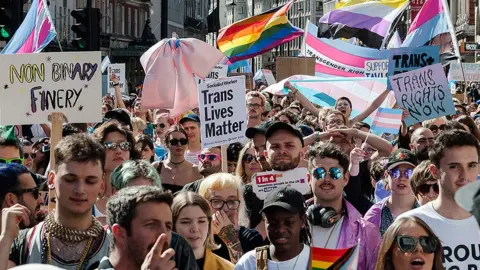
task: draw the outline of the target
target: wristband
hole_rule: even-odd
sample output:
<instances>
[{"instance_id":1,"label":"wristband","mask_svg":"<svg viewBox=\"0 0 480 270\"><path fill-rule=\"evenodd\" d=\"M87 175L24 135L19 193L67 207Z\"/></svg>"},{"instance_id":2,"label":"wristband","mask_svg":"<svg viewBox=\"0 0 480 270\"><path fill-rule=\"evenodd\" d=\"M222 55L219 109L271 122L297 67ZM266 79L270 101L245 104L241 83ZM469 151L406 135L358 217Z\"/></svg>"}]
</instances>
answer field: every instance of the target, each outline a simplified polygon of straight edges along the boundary
<instances>
[{"instance_id":1,"label":"wristband","mask_svg":"<svg viewBox=\"0 0 480 270\"><path fill-rule=\"evenodd\" d=\"M113 86L116 87L114 86L119 86L119 83L118 82L111 85Z\"/></svg>"}]
</instances>

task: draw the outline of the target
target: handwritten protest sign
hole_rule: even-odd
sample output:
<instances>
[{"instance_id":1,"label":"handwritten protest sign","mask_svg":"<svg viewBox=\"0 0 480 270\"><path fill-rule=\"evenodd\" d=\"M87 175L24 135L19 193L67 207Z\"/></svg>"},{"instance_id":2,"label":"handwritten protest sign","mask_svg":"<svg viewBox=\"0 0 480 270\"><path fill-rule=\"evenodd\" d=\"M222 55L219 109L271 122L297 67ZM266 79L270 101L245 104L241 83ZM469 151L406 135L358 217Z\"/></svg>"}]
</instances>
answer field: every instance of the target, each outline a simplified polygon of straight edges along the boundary
<instances>
[{"instance_id":1,"label":"handwritten protest sign","mask_svg":"<svg viewBox=\"0 0 480 270\"><path fill-rule=\"evenodd\" d=\"M446 115L455 114L455 109L451 94L448 87L448 83L441 64L436 64L431 66L427 66L423 68L392 76L390 79L398 106L404 108L410 113L408 117L404 119L407 126L426 120L435 118Z\"/></svg>"},{"instance_id":2,"label":"handwritten protest sign","mask_svg":"<svg viewBox=\"0 0 480 270\"><path fill-rule=\"evenodd\" d=\"M295 168L297 169L286 171L273 171L263 172L257 173L252 176L252 187L254 192L260 200L264 200L268 194L277 188L285 186L291 187L297 190L304 195L310 193L311 191L309 184L309 176L307 168Z\"/></svg>"},{"instance_id":3,"label":"handwritten protest sign","mask_svg":"<svg viewBox=\"0 0 480 270\"><path fill-rule=\"evenodd\" d=\"M462 70L460 64L457 62L450 64L450 68L449 77L451 80L460 81L480 81L480 64L472 63L462 63L463 69L463 73L463 74L462 74ZM465 79L463 75L464 73L465 77Z\"/></svg>"},{"instance_id":4,"label":"handwritten protest sign","mask_svg":"<svg viewBox=\"0 0 480 270\"><path fill-rule=\"evenodd\" d=\"M246 120L245 77L240 76L236 77L230 77L204 83L199 85L199 103L201 127L201 135L202 147L204 148L245 141Z\"/></svg>"},{"instance_id":5,"label":"handwritten protest sign","mask_svg":"<svg viewBox=\"0 0 480 270\"><path fill-rule=\"evenodd\" d=\"M388 71L388 77L401 73L425 67L426 66L435 64L440 62L439 54L440 54L440 46L423 46L425 47L409 48L400 48L390 49L390 53ZM391 86L389 82L388 88L391 89Z\"/></svg>"},{"instance_id":6,"label":"handwritten protest sign","mask_svg":"<svg viewBox=\"0 0 480 270\"><path fill-rule=\"evenodd\" d=\"M215 67L207 76L204 80L195 76L196 81L197 79L197 84L213 81L223 77L227 77L228 71L228 65L219 64L215 66Z\"/></svg>"},{"instance_id":7,"label":"handwritten protest sign","mask_svg":"<svg viewBox=\"0 0 480 270\"><path fill-rule=\"evenodd\" d=\"M0 100L0 124L8 125L46 124L50 114L54 112L63 113L70 123L98 122L102 120L101 103L101 91L100 52L73 52L71 53L49 53L4 55L0 55L0 77L2 92Z\"/></svg>"},{"instance_id":8,"label":"handwritten protest sign","mask_svg":"<svg viewBox=\"0 0 480 270\"><path fill-rule=\"evenodd\" d=\"M388 60L367 60L369 61L365 61L365 77L380 78L386 78L388 73Z\"/></svg>"},{"instance_id":9,"label":"handwritten protest sign","mask_svg":"<svg viewBox=\"0 0 480 270\"><path fill-rule=\"evenodd\" d=\"M124 63L122 64L110 64L108 67L108 76L109 80L108 87L109 85L108 92L112 94L116 93L115 92L115 89L113 85L113 81L110 80L110 76L112 73L115 74L118 79L119 86L121 90L122 93L126 93L125 80L125 65Z\"/></svg>"}]
</instances>

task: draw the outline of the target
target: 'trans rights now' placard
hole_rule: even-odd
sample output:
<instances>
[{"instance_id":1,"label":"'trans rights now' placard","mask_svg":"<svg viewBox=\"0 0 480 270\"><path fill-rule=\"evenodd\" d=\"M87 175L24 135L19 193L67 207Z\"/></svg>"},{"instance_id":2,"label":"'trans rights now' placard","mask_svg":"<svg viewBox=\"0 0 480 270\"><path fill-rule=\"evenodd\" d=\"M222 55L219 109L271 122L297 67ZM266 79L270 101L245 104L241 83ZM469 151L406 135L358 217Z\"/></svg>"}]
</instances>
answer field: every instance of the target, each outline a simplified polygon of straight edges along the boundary
<instances>
[{"instance_id":1,"label":"'trans rights now' placard","mask_svg":"<svg viewBox=\"0 0 480 270\"><path fill-rule=\"evenodd\" d=\"M246 119L245 76L235 76L221 79L205 83L199 85L199 106L200 112L202 148L217 146L245 141Z\"/></svg>"},{"instance_id":2,"label":"'trans rights now' placard","mask_svg":"<svg viewBox=\"0 0 480 270\"><path fill-rule=\"evenodd\" d=\"M455 109L450 91L448 87L448 83L441 64L437 64L403 73L401 73L389 78L399 107L404 108L409 112L409 116L404 119L407 126L426 120L435 118L446 115L455 114Z\"/></svg>"}]
</instances>

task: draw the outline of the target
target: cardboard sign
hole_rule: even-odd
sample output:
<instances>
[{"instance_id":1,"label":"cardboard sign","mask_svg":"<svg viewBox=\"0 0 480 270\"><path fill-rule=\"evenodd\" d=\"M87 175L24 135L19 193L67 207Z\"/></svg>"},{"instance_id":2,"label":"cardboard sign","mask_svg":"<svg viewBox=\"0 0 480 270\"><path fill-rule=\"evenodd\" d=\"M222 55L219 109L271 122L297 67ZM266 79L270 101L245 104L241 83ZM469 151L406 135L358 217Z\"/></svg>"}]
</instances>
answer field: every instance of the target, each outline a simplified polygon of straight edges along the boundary
<instances>
[{"instance_id":1,"label":"cardboard sign","mask_svg":"<svg viewBox=\"0 0 480 270\"><path fill-rule=\"evenodd\" d=\"M441 64L434 65L425 67L390 77L390 81L393 87L398 106L405 109L409 112L409 116L404 119L407 126L430 119L433 119L441 116L450 115L455 113L455 108L452 100L452 96L448 87L448 83Z\"/></svg>"},{"instance_id":2,"label":"cardboard sign","mask_svg":"<svg viewBox=\"0 0 480 270\"><path fill-rule=\"evenodd\" d=\"M298 75L299 74L304 75L315 76L315 65L316 61L314 57L278 57L276 61L276 77L277 81L280 81L294 75Z\"/></svg>"},{"instance_id":3,"label":"cardboard sign","mask_svg":"<svg viewBox=\"0 0 480 270\"><path fill-rule=\"evenodd\" d=\"M109 79L108 86L108 91L111 95L115 93L115 89L113 85L113 81L110 80L110 76L113 72L114 73L118 79L119 85L120 88L122 93L126 93L125 80L125 70L126 68L124 63L122 64L110 64L108 67L108 81Z\"/></svg>"},{"instance_id":4,"label":"cardboard sign","mask_svg":"<svg viewBox=\"0 0 480 270\"><path fill-rule=\"evenodd\" d=\"M5 125L49 124L49 115L54 112L64 113L69 123L77 123L98 122L102 120L101 104L102 100L101 81L100 52L71 52L67 53L47 53L4 55L0 55L0 78L2 90L0 100L0 124Z\"/></svg>"},{"instance_id":5,"label":"cardboard sign","mask_svg":"<svg viewBox=\"0 0 480 270\"><path fill-rule=\"evenodd\" d=\"M297 190L301 193L305 195L311 193L309 182L310 176L309 176L307 168L295 168L297 169L282 172L278 171L270 171L257 173L252 176L252 187L254 192L260 200L264 200L268 194L277 188L285 186L291 187Z\"/></svg>"},{"instance_id":6,"label":"cardboard sign","mask_svg":"<svg viewBox=\"0 0 480 270\"><path fill-rule=\"evenodd\" d=\"M245 132L247 126L246 122L247 116L246 109L245 86L245 79L242 75L237 77L230 77L204 83L199 85L199 102L201 129L201 134L202 148L212 147L227 144L246 141Z\"/></svg>"},{"instance_id":7,"label":"cardboard sign","mask_svg":"<svg viewBox=\"0 0 480 270\"><path fill-rule=\"evenodd\" d=\"M459 63L455 62L450 65L449 77L451 80L460 81L480 81L480 64L472 63L462 63L463 71L462 75L462 69ZM465 76L465 78L464 78L463 73Z\"/></svg>"},{"instance_id":8,"label":"cardboard sign","mask_svg":"<svg viewBox=\"0 0 480 270\"><path fill-rule=\"evenodd\" d=\"M195 76L196 81L197 79L197 84L201 84L201 83L213 81L223 77L227 77L228 71L228 65L219 64L215 66L215 67L208 75L204 80Z\"/></svg>"},{"instance_id":9,"label":"cardboard sign","mask_svg":"<svg viewBox=\"0 0 480 270\"><path fill-rule=\"evenodd\" d=\"M365 74L364 72L365 77L380 78L387 78L388 70L388 60L367 60L369 61L365 61Z\"/></svg>"},{"instance_id":10,"label":"cardboard sign","mask_svg":"<svg viewBox=\"0 0 480 270\"><path fill-rule=\"evenodd\" d=\"M425 47L409 48L400 48L390 49L388 76L390 77L397 74L417 69L422 68L426 66L435 64L440 62L439 54L440 54L440 46L423 46ZM391 89L391 86L389 82L388 88Z\"/></svg>"},{"instance_id":11,"label":"cardboard sign","mask_svg":"<svg viewBox=\"0 0 480 270\"><path fill-rule=\"evenodd\" d=\"M276 83L275 77L273 75L272 71L267 69L261 69L256 72L254 77L255 85L258 87L259 84L261 83L267 86L268 86L272 85Z\"/></svg>"}]
</instances>

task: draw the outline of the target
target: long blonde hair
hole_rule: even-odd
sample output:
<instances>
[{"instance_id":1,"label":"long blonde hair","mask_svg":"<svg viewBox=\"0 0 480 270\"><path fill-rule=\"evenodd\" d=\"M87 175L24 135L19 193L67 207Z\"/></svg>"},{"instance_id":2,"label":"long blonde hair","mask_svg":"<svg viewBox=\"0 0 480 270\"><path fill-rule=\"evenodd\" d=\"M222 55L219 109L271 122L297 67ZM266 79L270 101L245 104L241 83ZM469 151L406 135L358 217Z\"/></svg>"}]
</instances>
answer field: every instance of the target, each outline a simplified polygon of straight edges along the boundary
<instances>
[{"instance_id":1,"label":"long blonde hair","mask_svg":"<svg viewBox=\"0 0 480 270\"><path fill-rule=\"evenodd\" d=\"M243 184L247 184L247 180L249 179L246 179L245 167L244 165L243 158L246 153L249 149L253 147L253 143L250 141L248 142L247 142L240 152L238 157L236 171L235 170L235 175L241 178L243 183Z\"/></svg>"}]
</instances>

